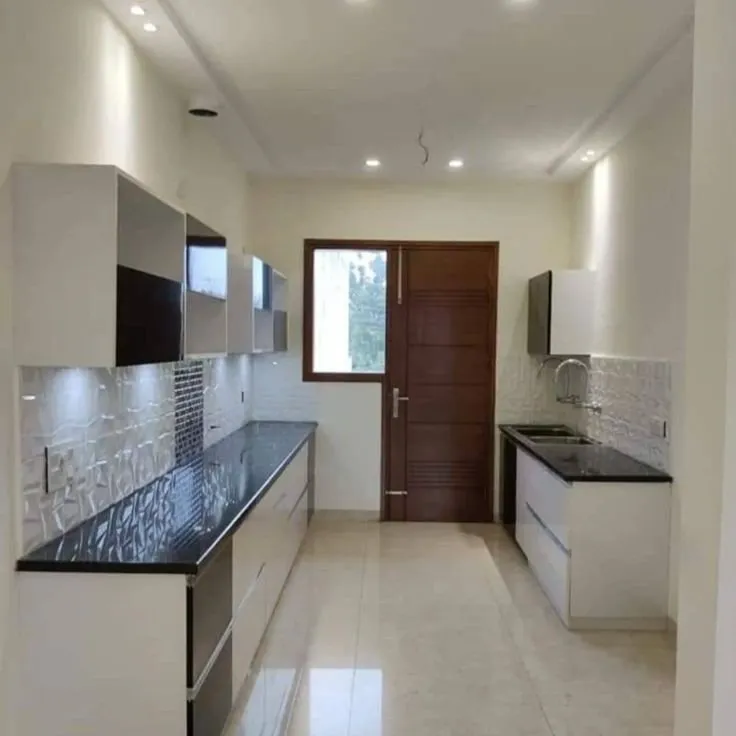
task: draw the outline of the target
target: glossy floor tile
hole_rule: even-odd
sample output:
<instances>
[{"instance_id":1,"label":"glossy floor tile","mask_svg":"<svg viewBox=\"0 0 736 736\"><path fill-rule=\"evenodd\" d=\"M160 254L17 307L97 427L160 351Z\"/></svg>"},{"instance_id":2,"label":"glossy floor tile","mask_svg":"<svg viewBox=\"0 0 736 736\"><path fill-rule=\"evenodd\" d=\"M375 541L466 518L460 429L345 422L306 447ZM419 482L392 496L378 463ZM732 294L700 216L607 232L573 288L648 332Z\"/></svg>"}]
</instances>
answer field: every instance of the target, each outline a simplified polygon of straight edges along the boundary
<instances>
[{"instance_id":1,"label":"glossy floor tile","mask_svg":"<svg viewBox=\"0 0 736 736\"><path fill-rule=\"evenodd\" d=\"M522 556L499 526L478 526L316 522L311 529L264 641L253 677L228 736L271 736L275 733L308 736L672 736L675 659L674 638L668 634L611 632L575 634L564 629L529 571ZM248 726L257 722L261 707L273 714L265 729Z\"/></svg>"}]
</instances>

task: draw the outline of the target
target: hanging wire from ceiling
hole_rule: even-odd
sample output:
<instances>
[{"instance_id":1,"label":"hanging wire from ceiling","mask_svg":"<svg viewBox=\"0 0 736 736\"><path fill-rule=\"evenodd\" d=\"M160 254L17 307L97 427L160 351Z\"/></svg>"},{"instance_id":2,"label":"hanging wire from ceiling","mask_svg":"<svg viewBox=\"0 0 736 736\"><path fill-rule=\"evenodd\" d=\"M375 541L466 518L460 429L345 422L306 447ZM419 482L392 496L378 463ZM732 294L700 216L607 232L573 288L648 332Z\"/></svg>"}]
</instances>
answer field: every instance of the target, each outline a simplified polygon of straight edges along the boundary
<instances>
[{"instance_id":1,"label":"hanging wire from ceiling","mask_svg":"<svg viewBox=\"0 0 736 736\"><path fill-rule=\"evenodd\" d=\"M430 159L430 149L425 145L424 140L424 128L422 127L417 138L417 142L424 152L424 158L422 162L422 166L426 166Z\"/></svg>"}]
</instances>

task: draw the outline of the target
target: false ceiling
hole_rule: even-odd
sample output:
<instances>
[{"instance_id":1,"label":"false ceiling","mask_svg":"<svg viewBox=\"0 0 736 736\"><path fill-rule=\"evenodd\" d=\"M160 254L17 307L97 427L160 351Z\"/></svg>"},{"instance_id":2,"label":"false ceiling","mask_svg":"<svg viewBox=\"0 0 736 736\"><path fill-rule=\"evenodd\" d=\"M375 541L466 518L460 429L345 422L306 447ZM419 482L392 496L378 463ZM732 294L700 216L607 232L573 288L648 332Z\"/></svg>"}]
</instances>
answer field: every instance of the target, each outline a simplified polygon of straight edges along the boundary
<instances>
[{"instance_id":1,"label":"false ceiling","mask_svg":"<svg viewBox=\"0 0 736 736\"><path fill-rule=\"evenodd\" d=\"M361 176L366 158L381 159L380 176L404 180L422 177L572 178L590 163L580 160L589 149L597 158L612 146L672 88L688 83L692 59L692 0L149 0L139 3L159 29L158 33L142 33L140 19L130 14L131 0L102 0L136 40L187 92L206 92L222 100L224 115L213 124L239 149L249 171L302 176ZM421 129L431 155L427 166L416 139ZM446 167L451 158L464 159L465 168L450 172Z\"/></svg>"}]
</instances>

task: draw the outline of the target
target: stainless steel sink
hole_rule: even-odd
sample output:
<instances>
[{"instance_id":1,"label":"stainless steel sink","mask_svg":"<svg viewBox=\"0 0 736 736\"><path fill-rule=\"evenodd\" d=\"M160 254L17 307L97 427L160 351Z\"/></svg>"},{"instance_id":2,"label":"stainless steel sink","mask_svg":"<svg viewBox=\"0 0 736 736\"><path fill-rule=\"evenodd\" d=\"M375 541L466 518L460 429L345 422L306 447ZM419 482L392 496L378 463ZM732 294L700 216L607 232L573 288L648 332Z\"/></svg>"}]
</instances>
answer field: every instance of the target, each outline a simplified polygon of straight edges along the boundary
<instances>
[{"instance_id":1,"label":"stainless steel sink","mask_svg":"<svg viewBox=\"0 0 736 736\"><path fill-rule=\"evenodd\" d=\"M550 437L554 438L561 437L575 437L576 433L572 430L564 425L545 426L535 426L530 426L514 427L515 431L519 434L528 438Z\"/></svg>"},{"instance_id":2,"label":"stainless steel sink","mask_svg":"<svg viewBox=\"0 0 736 736\"><path fill-rule=\"evenodd\" d=\"M582 446L595 444L595 442L585 437L577 436L562 436L558 437L550 436L527 436L528 440L535 444L560 445L578 445Z\"/></svg>"}]
</instances>

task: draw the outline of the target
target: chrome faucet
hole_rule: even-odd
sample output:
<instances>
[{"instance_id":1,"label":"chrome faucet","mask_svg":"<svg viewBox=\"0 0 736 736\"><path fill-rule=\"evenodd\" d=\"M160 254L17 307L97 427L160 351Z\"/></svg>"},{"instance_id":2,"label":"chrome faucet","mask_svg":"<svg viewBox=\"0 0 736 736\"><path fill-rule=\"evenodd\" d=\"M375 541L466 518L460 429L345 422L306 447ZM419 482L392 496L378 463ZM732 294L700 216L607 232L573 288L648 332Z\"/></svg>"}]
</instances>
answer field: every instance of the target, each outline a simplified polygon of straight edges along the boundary
<instances>
[{"instance_id":1,"label":"chrome faucet","mask_svg":"<svg viewBox=\"0 0 736 736\"><path fill-rule=\"evenodd\" d=\"M597 414L602 414L602 407L598 404L584 401L584 398L588 395L590 379L589 368L584 362L576 358L568 358L561 362L555 371L555 397L557 402L570 404L578 408L582 408L587 409ZM564 368L569 366L577 366L581 368L585 377L584 390L581 397L571 393L569 375L567 383L567 395L561 397L559 389L559 380Z\"/></svg>"}]
</instances>

